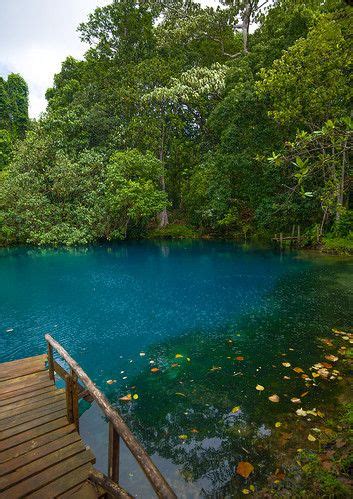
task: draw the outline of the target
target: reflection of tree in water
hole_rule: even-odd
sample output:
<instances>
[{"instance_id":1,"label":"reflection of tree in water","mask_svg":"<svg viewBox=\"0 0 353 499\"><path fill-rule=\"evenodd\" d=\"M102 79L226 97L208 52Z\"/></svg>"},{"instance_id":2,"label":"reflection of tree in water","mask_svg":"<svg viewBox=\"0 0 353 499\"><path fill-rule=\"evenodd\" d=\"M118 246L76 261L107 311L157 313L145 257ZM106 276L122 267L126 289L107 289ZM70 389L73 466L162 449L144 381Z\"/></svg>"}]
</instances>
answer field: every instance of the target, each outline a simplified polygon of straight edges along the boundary
<instances>
[{"instance_id":1,"label":"reflection of tree in water","mask_svg":"<svg viewBox=\"0 0 353 499\"><path fill-rule=\"evenodd\" d=\"M254 480L260 480L268 472L273 456L269 436L273 430L275 421L284 420L287 413L294 411L290 399L303 391L304 383L300 376L294 377L291 371L291 381L283 382L283 375L288 373L281 363L286 360L307 370L322 354L315 339L318 334L327 334L331 328L339 323L343 327L350 321L348 305L352 305L352 295L344 294L332 289L336 266L323 273L318 266L282 279L271 295L265 298L265 305L260 314L241 318L236 324L227 326L223 330L194 332L153 346L146 356L160 369L156 374L147 370L136 376L131 383L132 391L139 394L138 403L118 406L151 455L157 453L178 465L185 479L199 483L209 494L221 489L223 497L231 487L239 488L242 478L234 477L234 468L240 460L250 460L255 466ZM323 402L323 397L332 397L332 390L317 388L308 395L306 402L313 407ZM279 394L281 404L273 404L267 400L271 393ZM254 387L259 383L267 388L264 393L257 392ZM233 406L240 406L240 412L231 413ZM235 359L244 356L244 361Z\"/></svg>"}]
</instances>

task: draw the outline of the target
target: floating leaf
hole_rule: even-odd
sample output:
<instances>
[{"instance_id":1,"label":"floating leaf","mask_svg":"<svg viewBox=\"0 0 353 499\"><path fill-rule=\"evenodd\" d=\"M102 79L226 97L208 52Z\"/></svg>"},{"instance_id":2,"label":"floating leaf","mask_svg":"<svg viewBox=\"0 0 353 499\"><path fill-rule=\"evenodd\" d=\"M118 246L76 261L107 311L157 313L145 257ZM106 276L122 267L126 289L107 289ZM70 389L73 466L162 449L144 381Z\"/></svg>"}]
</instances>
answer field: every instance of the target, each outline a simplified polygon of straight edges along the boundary
<instances>
[{"instance_id":1,"label":"floating leaf","mask_svg":"<svg viewBox=\"0 0 353 499\"><path fill-rule=\"evenodd\" d=\"M330 361L334 362L338 361L338 357L333 355L326 355L325 358L326 359Z\"/></svg>"},{"instance_id":2,"label":"floating leaf","mask_svg":"<svg viewBox=\"0 0 353 499\"><path fill-rule=\"evenodd\" d=\"M301 399L299 398L294 398L296 397L292 398L291 397L291 402L294 403L301 403Z\"/></svg>"},{"instance_id":3,"label":"floating leaf","mask_svg":"<svg viewBox=\"0 0 353 499\"><path fill-rule=\"evenodd\" d=\"M177 354L176 353L175 358L183 358L183 355L179 354Z\"/></svg>"},{"instance_id":4,"label":"floating leaf","mask_svg":"<svg viewBox=\"0 0 353 499\"><path fill-rule=\"evenodd\" d=\"M316 441L316 437L312 436L314 435L309 434L307 438L308 440L312 442Z\"/></svg>"},{"instance_id":5,"label":"floating leaf","mask_svg":"<svg viewBox=\"0 0 353 499\"><path fill-rule=\"evenodd\" d=\"M186 360L189 362L192 360L188 357L186 357Z\"/></svg>"},{"instance_id":6,"label":"floating leaf","mask_svg":"<svg viewBox=\"0 0 353 499\"><path fill-rule=\"evenodd\" d=\"M237 474L238 474L244 478L248 478L249 475L253 472L254 468L254 467L251 463L243 461L242 461L238 463L236 470Z\"/></svg>"},{"instance_id":7,"label":"floating leaf","mask_svg":"<svg viewBox=\"0 0 353 499\"><path fill-rule=\"evenodd\" d=\"M251 492L247 489L242 489L242 493L245 495L251 494L249 493Z\"/></svg>"},{"instance_id":8,"label":"floating leaf","mask_svg":"<svg viewBox=\"0 0 353 499\"><path fill-rule=\"evenodd\" d=\"M146 355L145 352L140 352L139 356L140 355L142 357Z\"/></svg>"},{"instance_id":9,"label":"floating leaf","mask_svg":"<svg viewBox=\"0 0 353 499\"><path fill-rule=\"evenodd\" d=\"M292 379L288 376L283 376L283 379L288 380Z\"/></svg>"},{"instance_id":10,"label":"floating leaf","mask_svg":"<svg viewBox=\"0 0 353 499\"><path fill-rule=\"evenodd\" d=\"M234 414L240 411L240 406L236 406L232 408L231 413L235 413Z\"/></svg>"},{"instance_id":11,"label":"floating leaf","mask_svg":"<svg viewBox=\"0 0 353 499\"><path fill-rule=\"evenodd\" d=\"M313 372L315 373L312 373L313 378L316 378L320 376L320 374Z\"/></svg>"},{"instance_id":12,"label":"floating leaf","mask_svg":"<svg viewBox=\"0 0 353 499\"><path fill-rule=\"evenodd\" d=\"M222 367L218 366L213 366L210 370L210 372L218 371L222 369Z\"/></svg>"},{"instance_id":13,"label":"floating leaf","mask_svg":"<svg viewBox=\"0 0 353 499\"><path fill-rule=\"evenodd\" d=\"M177 363L175 363L171 364L172 369L173 368L178 367L181 365Z\"/></svg>"},{"instance_id":14,"label":"floating leaf","mask_svg":"<svg viewBox=\"0 0 353 499\"><path fill-rule=\"evenodd\" d=\"M278 428L283 424L280 422L276 422L275 425L276 428Z\"/></svg>"},{"instance_id":15,"label":"floating leaf","mask_svg":"<svg viewBox=\"0 0 353 499\"><path fill-rule=\"evenodd\" d=\"M282 365L285 367L289 367L292 365L288 362L282 362Z\"/></svg>"},{"instance_id":16,"label":"floating leaf","mask_svg":"<svg viewBox=\"0 0 353 499\"><path fill-rule=\"evenodd\" d=\"M237 355L236 360L241 361L245 360L244 359L244 357L242 356L238 356Z\"/></svg>"},{"instance_id":17,"label":"floating leaf","mask_svg":"<svg viewBox=\"0 0 353 499\"><path fill-rule=\"evenodd\" d=\"M127 394L127 395L120 397L119 400L124 401L130 401L132 400L132 396L131 394Z\"/></svg>"},{"instance_id":18,"label":"floating leaf","mask_svg":"<svg viewBox=\"0 0 353 499\"><path fill-rule=\"evenodd\" d=\"M303 416L303 417L307 416L307 411L306 411L301 408L296 410L296 414L299 416Z\"/></svg>"},{"instance_id":19,"label":"floating leaf","mask_svg":"<svg viewBox=\"0 0 353 499\"><path fill-rule=\"evenodd\" d=\"M107 380L106 383L110 385L117 382L115 381L117 380L111 379Z\"/></svg>"},{"instance_id":20,"label":"floating leaf","mask_svg":"<svg viewBox=\"0 0 353 499\"><path fill-rule=\"evenodd\" d=\"M275 394L272 395L267 398L272 402L277 403L281 400L280 399L279 396Z\"/></svg>"},{"instance_id":21,"label":"floating leaf","mask_svg":"<svg viewBox=\"0 0 353 499\"><path fill-rule=\"evenodd\" d=\"M181 434L183 435L179 435L179 439L184 440L185 440L189 437L185 434Z\"/></svg>"},{"instance_id":22,"label":"floating leaf","mask_svg":"<svg viewBox=\"0 0 353 499\"><path fill-rule=\"evenodd\" d=\"M190 430L192 431L190 432L194 433L198 433L200 431L194 428Z\"/></svg>"},{"instance_id":23,"label":"floating leaf","mask_svg":"<svg viewBox=\"0 0 353 499\"><path fill-rule=\"evenodd\" d=\"M307 391L303 393L299 396L302 398L308 395L309 392Z\"/></svg>"},{"instance_id":24,"label":"floating leaf","mask_svg":"<svg viewBox=\"0 0 353 499\"><path fill-rule=\"evenodd\" d=\"M182 396L182 397L186 397L186 395L185 394L180 392L176 392L175 395Z\"/></svg>"},{"instance_id":25,"label":"floating leaf","mask_svg":"<svg viewBox=\"0 0 353 499\"><path fill-rule=\"evenodd\" d=\"M137 400L139 398L138 394L134 394L133 397L134 400Z\"/></svg>"},{"instance_id":26,"label":"floating leaf","mask_svg":"<svg viewBox=\"0 0 353 499\"><path fill-rule=\"evenodd\" d=\"M259 385L256 385L256 390L261 391L263 391L265 388L261 385L257 384Z\"/></svg>"},{"instance_id":27,"label":"floating leaf","mask_svg":"<svg viewBox=\"0 0 353 499\"><path fill-rule=\"evenodd\" d=\"M255 489L254 485L250 485L250 487L249 487L251 491L255 491Z\"/></svg>"},{"instance_id":28,"label":"floating leaf","mask_svg":"<svg viewBox=\"0 0 353 499\"><path fill-rule=\"evenodd\" d=\"M152 367L150 371L153 373L155 373L159 371L159 368L155 367Z\"/></svg>"},{"instance_id":29,"label":"floating leaf","mask_svg":"<svg viewBox=\"0 0 353 499\"><path fill-rule=\"evenodd\" d=\"M331 364L326 362L322 362L322 366L327 369L330 369L334 366Z\"/></svg>"},{"instance_id":30,"label":"floating leaf","mask_svg":"<svg viewBox=\"0 0 353 499\"><path fill-rule=\"evenodd\" d=\"M304 372L302 368L298 367L296 367L292 370L298 373L302 373Z\"/></svg>"}]
</instances>

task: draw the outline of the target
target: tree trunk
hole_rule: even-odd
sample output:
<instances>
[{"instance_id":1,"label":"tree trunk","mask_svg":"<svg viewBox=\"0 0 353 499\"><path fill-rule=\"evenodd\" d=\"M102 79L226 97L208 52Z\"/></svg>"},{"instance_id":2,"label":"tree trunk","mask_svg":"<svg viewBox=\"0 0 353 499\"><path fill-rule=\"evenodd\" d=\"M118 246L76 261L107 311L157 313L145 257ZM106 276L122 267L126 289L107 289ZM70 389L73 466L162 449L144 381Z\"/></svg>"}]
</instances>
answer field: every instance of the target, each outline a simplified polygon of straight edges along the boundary
<instances>
[{"instance_id":1,"label":"tree trunk","mask_svg":"<svg viewBox=\"0 0 353 499\"><path fill-rule=\"evenodd\" d=\"M248 38L250 25L251 13L251 5L250 1L248 1L243 13L242 18L242 31L243 45L243 49L244 53L248 53Z\"/></svg>"},{"instance_id":2,"label":"tree trunk","mask_svg":"<svg viewBox=\"0 0 353 499\"><path fill-rule=\"evenodd\" d=\"M168 219L168 214L167 209L165 206L164 208L158 215L159 223L159 227L162 228L167 226L169 222ZM164 127L163 125L161 137L161 142L159 154L159 158L162 164L164 170ZM160 179L161 188L165 193L165 179L164 172Z\"/></svg>"}]
</instances>

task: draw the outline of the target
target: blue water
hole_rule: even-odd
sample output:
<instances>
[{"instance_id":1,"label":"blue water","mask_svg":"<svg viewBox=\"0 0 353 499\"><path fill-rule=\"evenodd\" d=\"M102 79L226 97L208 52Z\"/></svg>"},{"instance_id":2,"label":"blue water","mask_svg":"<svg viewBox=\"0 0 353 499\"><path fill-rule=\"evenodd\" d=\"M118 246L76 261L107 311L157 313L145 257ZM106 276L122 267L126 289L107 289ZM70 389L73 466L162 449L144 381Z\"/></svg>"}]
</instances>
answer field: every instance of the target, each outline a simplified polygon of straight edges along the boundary
<instances>
[{"instance_id":1,"label":"blue water","mask_svg":"<svg viewBox=\"0 0 353 499\"><path fill-rule=\"evenodd\" d=\"M309 366L319 353L316 337L334 327L348 327L352 322L353 262L348 259L298 257L296 253L281 254L275 251L240 246L224 242L197 241L193 242L131 242L68 250L56 249L13 248L0 250L0 362L42 353L45 349L44 334L48 332L64 346L121 411L181 497L194 497L226 490L232 481L234 462L248 456L240 449L253 447L254 430L260 440L270 434L271 419L264 401L253 388L256 383L276 387L276 393L288 390L279 386L275 368L280 369L283 355L294 356L297 364ZM87 408L82 406L81 432L92 446L97 458L98 467L105 469L106 424L96 407ZM124 450L123 481L136 496L149 497L150 490ZM234 405L242 405L242 418L251 429L240 438L232 422L228 424L229 409ZM262 467L271 462L270 452L253 451L252 460ZM130 405L119 402L119 397L130 392L138 393L139 399ZM151 374L150 366L158 366L160 373ZM271 410L279 412L286 407L280 404ZM184 444L179 438L180 433L189 437ZM244 356L244 362L234 361L236 355ZM111 386L106 383L108 379L116 380Z\"/></svg>"}]
</instances>

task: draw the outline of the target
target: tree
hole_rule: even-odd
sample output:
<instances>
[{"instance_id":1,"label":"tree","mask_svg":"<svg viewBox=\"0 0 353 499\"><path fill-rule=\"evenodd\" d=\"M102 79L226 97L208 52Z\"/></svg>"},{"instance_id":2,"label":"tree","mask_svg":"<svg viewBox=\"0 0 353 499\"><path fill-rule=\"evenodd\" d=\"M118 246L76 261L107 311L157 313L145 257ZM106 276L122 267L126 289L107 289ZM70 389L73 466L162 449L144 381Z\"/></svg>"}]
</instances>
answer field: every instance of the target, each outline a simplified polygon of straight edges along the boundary
<instances>
[{"instance_id":1,"label":"tree","mask_svg":"<svg viewBox=\"0 0 353 499\"><path fill-rule=\"evenodd\" d=\"M125 239L130 224L140 224L144 225L166 207L167 199L165 191L159 188L159 182L163 174L163 164L149 152L144 155L135 150L130 150L123 152L118 152L113 155L108 165L106 177L106 199L109 216L108 230L107 232L108 238Z\"/></svg>"},{"instance_id":2,"label":"tree","mask_svg":"<svg viewBox=\"0 0 353 499\"><path fill-rule=\"evenodd\" d=\"M258 84L258 91L269 98L270 115L275 119L294 128L303 127L308 130L318 129L325 121L345 116L349 106L351 81L348 75L352 64L351 51L351 39L350 34L353 16L351 9L341 9L337 14L322 15L315 26L311 29L305 39L300 39L284 53L282 57L274 62L272 67L261 72L262 79Z\"/></svg>"}]
</instances>

